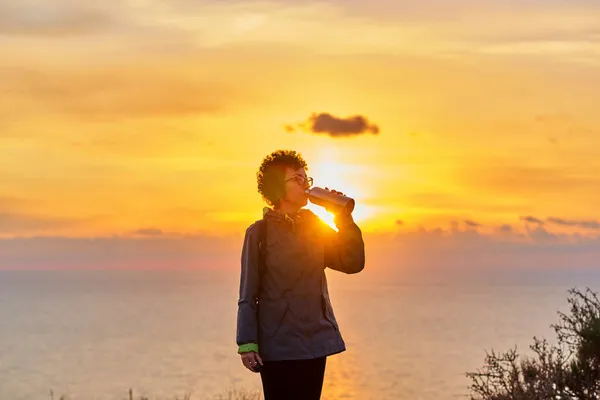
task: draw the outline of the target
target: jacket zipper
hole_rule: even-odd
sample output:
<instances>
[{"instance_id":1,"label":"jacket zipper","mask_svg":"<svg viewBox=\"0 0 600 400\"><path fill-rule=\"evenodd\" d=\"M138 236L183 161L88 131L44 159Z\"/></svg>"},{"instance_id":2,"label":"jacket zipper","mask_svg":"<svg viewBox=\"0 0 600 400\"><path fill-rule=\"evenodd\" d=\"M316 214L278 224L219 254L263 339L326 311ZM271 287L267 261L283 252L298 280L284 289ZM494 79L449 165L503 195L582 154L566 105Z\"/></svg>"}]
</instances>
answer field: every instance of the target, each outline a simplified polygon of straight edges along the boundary
<instances>
[{"instance_id":1,"label":"jacket zipper","mask_svg":"<svg viewBox=\"0 0 600 400\"><path fill-rule=\"evenodd\" d=\"M303 319L305 336L308 338L309 351L310 359L314 358L312 352L312 334L308 326L310 321L310 317L308 311L308 307L305 303ZM301 280L302 286L302 291L304 295L307 295L306 289L305 278L305 272L307 271L302 271L302 276ZM302 238L302 234L294 229L294 233L297 238L299 237ZM306 253L307 249L304 249L305 254ZM303 245L304 243L300 244ZM294 226L295 229L295 223Z\"/></svg>"}]
</instances>

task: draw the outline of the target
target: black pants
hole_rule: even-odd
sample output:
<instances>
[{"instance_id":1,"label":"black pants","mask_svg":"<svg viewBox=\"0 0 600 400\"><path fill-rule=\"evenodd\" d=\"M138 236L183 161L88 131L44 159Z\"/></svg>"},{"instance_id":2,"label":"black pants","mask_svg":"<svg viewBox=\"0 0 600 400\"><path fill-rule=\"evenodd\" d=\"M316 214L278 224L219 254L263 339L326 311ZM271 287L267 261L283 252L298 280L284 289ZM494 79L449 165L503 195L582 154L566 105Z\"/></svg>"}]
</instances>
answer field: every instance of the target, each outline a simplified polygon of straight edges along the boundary
<instances>
[{"instance_id":1,"label":"black pants","mask_svg":"<svg viewBox=\"0 0 600 400\"><path fill-rule=\"evenodd\" d=\"M261 374L264 396L265 400L319 400L321 395L326 363L326 357L307 360L265 361Z\"/></svg>"}]
</instances>

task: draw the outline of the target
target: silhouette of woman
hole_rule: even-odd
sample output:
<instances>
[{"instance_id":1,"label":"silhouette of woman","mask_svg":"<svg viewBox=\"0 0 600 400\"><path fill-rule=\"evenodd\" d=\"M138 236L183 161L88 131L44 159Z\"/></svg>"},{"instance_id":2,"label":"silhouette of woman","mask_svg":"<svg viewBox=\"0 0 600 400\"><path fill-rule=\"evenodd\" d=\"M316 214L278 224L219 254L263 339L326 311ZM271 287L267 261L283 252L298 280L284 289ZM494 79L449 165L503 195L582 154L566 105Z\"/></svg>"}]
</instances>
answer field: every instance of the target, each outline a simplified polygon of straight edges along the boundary
<instances>
[{"instance_id":1,"label":"silhouette of woman","mask_svg":"<svg viewBox=\"0 0 600 400\"><path fill-rule=\"evenodd\" d=\"M264 207L262 219L250 225L246 231L242 250L236 340L243 365L251 371L260 373L265 400L318 400L321 396L327 357L347 350L330 302L325 267L349 274L358 273L364 269L365 255L362 233L350 214L335 215L334 221L337 232L319 219L313 212L305 208L309 199L305 192L312 184L312 179L306 176L307 164L299 153L291 150L277 150L264 158L257 173L258 192L272 208Z\"/></svg>"}]
</instances>

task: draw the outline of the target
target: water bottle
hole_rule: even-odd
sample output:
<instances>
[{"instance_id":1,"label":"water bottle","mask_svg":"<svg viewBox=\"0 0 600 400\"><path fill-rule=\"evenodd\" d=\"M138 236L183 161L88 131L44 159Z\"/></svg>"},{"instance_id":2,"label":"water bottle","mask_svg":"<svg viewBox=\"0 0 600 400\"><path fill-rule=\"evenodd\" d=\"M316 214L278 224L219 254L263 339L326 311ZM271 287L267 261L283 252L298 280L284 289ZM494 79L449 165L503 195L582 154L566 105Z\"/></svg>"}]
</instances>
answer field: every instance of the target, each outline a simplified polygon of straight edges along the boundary
<instances>
[{"instance_id":1,"label":"water bottle","mask_svg":"<svg viewBox=\"0 0 600 400\"><path fill-rule=\"evenodd\" d=\"M313 187L305 191L308 196L309 201L314 204L324 207L329 211L335 214L350 214L354 210L355 204L355 200L344 195L336 194L328 190L318 187Z\"/></svg>"}]
</instances>

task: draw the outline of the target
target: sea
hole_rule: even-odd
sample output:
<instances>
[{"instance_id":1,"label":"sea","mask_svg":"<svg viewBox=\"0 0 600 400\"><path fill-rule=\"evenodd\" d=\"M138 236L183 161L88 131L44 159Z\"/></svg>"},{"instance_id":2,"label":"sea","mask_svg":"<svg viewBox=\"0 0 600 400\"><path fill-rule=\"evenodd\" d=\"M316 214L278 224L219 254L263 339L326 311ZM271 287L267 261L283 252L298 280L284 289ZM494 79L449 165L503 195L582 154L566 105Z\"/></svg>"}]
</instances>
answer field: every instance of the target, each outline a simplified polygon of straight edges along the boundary
<instances>
[{"instance_id":1,"label":"sea","mask_svg":"<svg viewBox=\"0 0 600 400\"><path fill-rule=\"evenodd\" d=\"M130 389L134 398L175 399L207 400L234 398L234 394L260 395L260 377L244 368L236 351L235 337L239 274L236 269L208 270L98 270L0 271L0 400L84 399L88 400L129 399ZM366 271L351 276L327 269L332 304L348 350L328 358L322 400L348 399L373 400L396 399L427 400L468 399L470 381L465 374L483 368L486 351L501 352L516 348L522 355L530 355L534 336L556 340L551 325L559 321L559 312L568 312L569 288L600 288L600 272L578 273L566 270L550 274L541 269L524 273L514 272L493 276L441 278L435 274L422 274L417 280L398 274L387 276Z\"/></svg>"}]
</instances>

